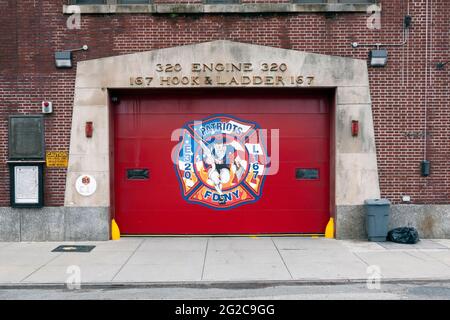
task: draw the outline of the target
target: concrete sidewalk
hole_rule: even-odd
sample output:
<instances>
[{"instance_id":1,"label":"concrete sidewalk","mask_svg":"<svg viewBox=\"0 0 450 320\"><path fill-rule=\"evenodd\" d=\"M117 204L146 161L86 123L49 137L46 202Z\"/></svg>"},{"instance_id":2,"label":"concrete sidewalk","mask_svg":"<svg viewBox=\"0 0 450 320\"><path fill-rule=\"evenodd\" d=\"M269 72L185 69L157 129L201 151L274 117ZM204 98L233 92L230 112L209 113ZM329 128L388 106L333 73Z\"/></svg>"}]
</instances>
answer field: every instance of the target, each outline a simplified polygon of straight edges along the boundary
<instances>
[{"instance_id":1,"label":"concrete sidewalk","mask_svg":"<svg viewBox=\"0 0 450 320\"><path fill-rule=\"evenodd\" d=\"M368 276L368 266L378 266L383 280L439 280L450 279L450 240L423 240L415 245L402 245L388 242L378 243L363 241L348 241L318 238L286 237L188 237L160 238L123 238L118 241L73 243L55 242L33 243L0 243L0 285L64 284L70 275L67 271L69 266L78 266L81 271L81 282L85 284L132 284L162 282L195 282L199 283L231 281L282 281L286 282L303 281L307 282L324 281L365 281ZM90 253L56 253L50 251L62 244L87 244L96 246Z\"/></svg>"}]
</instances>

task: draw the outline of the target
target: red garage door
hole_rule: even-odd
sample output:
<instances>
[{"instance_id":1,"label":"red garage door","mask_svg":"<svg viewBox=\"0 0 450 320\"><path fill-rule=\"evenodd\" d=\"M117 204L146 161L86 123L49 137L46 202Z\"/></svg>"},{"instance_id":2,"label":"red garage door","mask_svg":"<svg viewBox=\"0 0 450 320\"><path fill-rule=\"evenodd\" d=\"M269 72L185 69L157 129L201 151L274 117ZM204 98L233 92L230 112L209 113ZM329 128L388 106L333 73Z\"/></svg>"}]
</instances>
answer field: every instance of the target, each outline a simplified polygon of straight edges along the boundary
<instances>
[{"instance_id":1,"label":"red garage door","mask_svg":"<svg viewBox=\"0 0 450 320\"><path fill-rule=\"evenodd\" d=\"M329 100L325 94L283 90L248 90L160 91L142 95L122 94L114 107L114 176L113 209L116 220L123 234L264 234L287 233L323 233L330 216L330 133ZM279 128L279 162L275 164L277 157L270 152L276 142L270 139L270 131ZM267 129L269 134L266 140L265 133L259 129Z\"/></svg>"}]
</instances>

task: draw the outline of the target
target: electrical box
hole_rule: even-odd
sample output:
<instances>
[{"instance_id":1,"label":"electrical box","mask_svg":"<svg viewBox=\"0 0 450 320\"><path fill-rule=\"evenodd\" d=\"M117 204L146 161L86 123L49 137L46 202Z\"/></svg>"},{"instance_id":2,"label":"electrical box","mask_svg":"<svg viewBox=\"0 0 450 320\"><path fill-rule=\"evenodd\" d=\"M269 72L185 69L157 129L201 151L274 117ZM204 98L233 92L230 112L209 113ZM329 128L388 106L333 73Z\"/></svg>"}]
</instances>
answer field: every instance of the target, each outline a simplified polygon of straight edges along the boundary
<instances>
[{"instance_id":1,"label":"electrical box","mask_svg":"<svg viewBox=\"0 0 450 320\"><path fill-rule=\"evenodd\" d=\"M423 160L421 163L421 175L424 177L426 177L430 175L430 161L427 160Z\"/></svg>"}]
</instances>

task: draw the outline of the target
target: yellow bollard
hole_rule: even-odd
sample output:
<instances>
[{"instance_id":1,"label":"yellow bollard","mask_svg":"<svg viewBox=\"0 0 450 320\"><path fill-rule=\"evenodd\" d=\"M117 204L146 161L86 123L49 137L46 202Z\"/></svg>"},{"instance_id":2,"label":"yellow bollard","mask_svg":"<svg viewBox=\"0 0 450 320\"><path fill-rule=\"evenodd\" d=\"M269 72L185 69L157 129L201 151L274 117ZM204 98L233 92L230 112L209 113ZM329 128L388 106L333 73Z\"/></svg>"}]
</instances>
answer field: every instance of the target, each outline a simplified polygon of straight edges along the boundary
<instances>
[{"instance_id":1,"label":"yellow bollard","mask_svg":"<svg viewBox=\"0 0 450 320\"><path fill-rule=\"evenodd\" d=\"M332 218L331 217L326 227L325 232L325 238L328 238L333 239L334 237L334 219Z\"/></svg>"},{"instance_id":2,"label":"yellow bollard","mask_svg":"<svg viewBox=\"0 0 450 320\"><path fill-rule=\"evenodd\" d=\"M120 238L120 231L118 226L114 219L112 219L111 226L111 230L112 240L119 240Z\"/></svg>"}]
</instances>

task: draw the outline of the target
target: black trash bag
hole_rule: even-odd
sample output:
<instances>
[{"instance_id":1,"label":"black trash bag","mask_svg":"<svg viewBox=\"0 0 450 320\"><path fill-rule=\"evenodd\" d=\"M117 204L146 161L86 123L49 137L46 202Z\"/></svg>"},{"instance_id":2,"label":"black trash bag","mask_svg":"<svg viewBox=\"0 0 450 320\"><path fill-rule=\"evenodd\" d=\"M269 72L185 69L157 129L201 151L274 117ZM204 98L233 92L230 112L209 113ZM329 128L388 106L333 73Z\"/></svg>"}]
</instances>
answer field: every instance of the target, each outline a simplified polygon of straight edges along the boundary
<instances>
[{"instance_id":1,"label":"black trash bag","mask_svg":"<svg viewBox=\"0 0 450 320\"><path fill-rule=\"evenodd\" d=\"M390 241L398 243L409 244L414 244L418 242L419 240L419 235L416 229L412 227L401 227L393 229L392 230L388 232L387 240Z\"/></svg>"}]
</instances>

